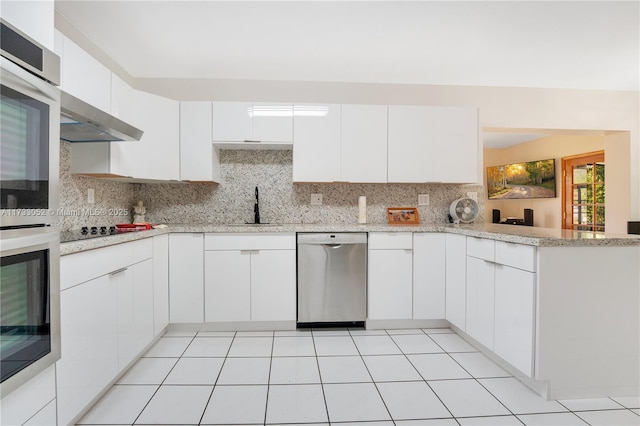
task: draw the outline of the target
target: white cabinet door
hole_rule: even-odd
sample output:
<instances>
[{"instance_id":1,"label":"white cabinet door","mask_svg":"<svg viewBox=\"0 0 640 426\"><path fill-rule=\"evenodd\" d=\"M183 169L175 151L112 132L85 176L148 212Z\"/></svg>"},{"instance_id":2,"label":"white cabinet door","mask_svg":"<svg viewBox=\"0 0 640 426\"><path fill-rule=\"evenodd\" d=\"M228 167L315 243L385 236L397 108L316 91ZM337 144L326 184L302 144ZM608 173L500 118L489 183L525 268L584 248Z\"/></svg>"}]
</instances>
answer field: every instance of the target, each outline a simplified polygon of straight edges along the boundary
<instances>
[{"instance_id":1,"label":"white cabinet door","mask_svg":"<svg viewBox=\"0 0 640 426\"><path fill-rule=\"evenodd\" d=\"M213 102L213 126L212 133L213 141L232 142L252 140L253 130L252 118L250 114L252 107L252 102Z\"/></svg>"},{"instance_id":2,"label":"white cabinet door","mask_svg":"<svg viewBox=\"0 0 640 426\"><path fill-rule=\"evenodd\" d=\"M429 116L430 110L434 107L389 105L388 110L388 181L393 183L430 182L434 181L433 169L434 155L434 142L430 140L432 123Z\"/></svg>"},{"instance_id":3,"label":"white cabinet door","mask_svg":"<svg viewBox=\"0 0 640 426\"><path fill-rule=\"evenodd\" d=\"M177 101L141 91L135 91L136 114L138 126L144 133L140 141L136 142L120 142L124 154L120 160L127 162L124 168L132 171L133 178L159 180L180 180L179 105Z\"/></svg>"},{"instance_id":4,"label":"white cabinet door","mask_svg":"<svg viewBox=\"0 0 640 426\"><path fill-rule=\"evenodd\" d=\"M472 257L467 257L466 320L466 332L472 337L477 340L489 349L493 349L494 317L494 263Z\"/></svg>"},{"instance_id":5,"label":"white cabinet door","mask_svg":"<svg viewBox=\"0 0 640 426\"><path fill-rule=\"evenodd\" d=\"M412 319L412 250L369 250L368 269L368 318L373 320Z\"/></svg>"},{"instance_id":6,"label":"white cabinet door","mask_svg":"<svg viewBox=\"0 0 640 426\"><path fill-rule=\"evenodd\" d=\"M70 94L88 103L93 106L106 112L110 112L111 108L111 71L69 39L65 37L63 39L63 49L61 61L61 83L60 88Z\"/></svg>"},{"instance_id":7,"label":"white cabinet door","mask_svg":"<svg viewBox=\"0 0 640 426\"><path fill-rule=\"evenodd\" d=\"M445 263L446 269L446 305L445 318L451 323L463 331L465 330L466 303L466 237L463 235L445 234L446 250L446 259Z\"/></svg>"},{"instance_id":8,"label":"white cabinet door","mask_svg":"<svg viewBox=\"0 0 640 426\"><path fill-rule=\"evenodd\" d=\"M342 105L341 134L341 175L340 180L348 182L387 183L387 105Z\"/></svg>"},{"instance_id":9,"label":"white cabinet door","mask_svg":"<svg viewBox=\"0 0 640 426\"><path fill-rule=\"evenodd\" d=\"M251 270L251 252L238 250L222 251L205 251L205 322L228 321L249 321L251 317L251 296L250 292Z\"/></svg>"},{"instance_id":10,"label":"white cabinet door","mask_svg":"<svg viewBox=\"0 0 640 426\"><path fill-rule=\"evenodd\" d=\"M154 337L154 298L153 275L153 259L148 259L130 267L133 277L133 295L134 323L135 341L132 348L134 357L139 355L152 341Z\"/></svg>"},{"instance_id":11,"label":"white cabinet door","mask_svg":"<svg viewBox=\"0 0 640 426\"><path fill-rule=\"evenodd\" d=\"M203 301L204 283L204 246L202 233L186 234L176 234L169 235L169 277L170 323L202 323L204 319L204 305Z\"/></svg>"},{"instance_id":12,"label":"white cabinet door","mask_svg":"<svg viewBox=\"0 0 640 426\"><path fill-rule=\"evenodd\" d=\"M54 50L54 17L55 11L53 2L45 1L38 1L34 2L28 1L2 1L2 18L30 37L50 50ZM57 51L56 54L60 55Z\"/></svg>"},{"instance_id":13,"label":"white cabinet door","mask_svg":"<svg viewBox=\"0 0 640 426\"><path fill-rule=\"evenodd\" d=\"M293 182L329 182L340 181L341 162L340 162L341 104L294 104L294 137L293 160Z\"/></svg>"},{"instance_id":14,"label":"white cabinet door","mask_svg":"<svg viewBox=\"0 0 640 426\"><path fill-rule=\"evenodd\" d=\"M495 353L528 376L533 378L535 313L535 281L537 276L533 273L497 264L495 274L495 326L494 349Z\"/></svg>"},{"instance_id":15,"label":"white cabinet door","mask_svg":"<svg viewBox=\"0 0 640 426\"><path fill-rule=\"evenodd\" d=\"M130 267L110 274L111 285L115 286L117 290L117 312L118 334L118 371L120 372L132 361L136 354L135 350L136 342L135 317L134 287L133 280L133 273Z\"/></svg>"},{"instance_id":16,"label":"white cabinet door","mask_svg":"<svg viewBox=\"0 0 640 426\"><path fill-rule=\"evenodd\" d=\"M445 234L439 233L414 233L413 240L413 319L445 319L446 261L445 249L446 245Z\"/></svg>"},{"instance_id":17,"label":"white cabinet door","mask_svg":"<svg viewBox=\"0 0 640 426\"><path fill-rule=\"evenodd\" d=\"M293 139L293 104L289 103L257 102L213 102L213 142L232 142L239 143L239 148L243 148L240 144L245 142L291 144Z\"/></svg>"},{"instance_id":18,"label":"white cabinet door","mask_svg":"<svg viewBox=\"0 0 640 426\"><path fill-rule=\"evenodd\" d=\"M118 335L117 312L117 294L116 287L107 274L100 277L68 289L61 292L61 334L62 356L56 366L57 384L58 424L67 425L111 382L118 372Z\"/></svg>"},{"instance_id":19,"label":"white cabinet door","mask_svg":"<svg viewBox=\"0 0 640 426\"><path fill-rule=\"evenodd\" d=\"M154 329L153 333L154 337L159 335L166 327L169 323L169 235L153 236L153 305Z\"/></svg>"},{"instance_id":20,"label":"white cabinet door","mask_svg":"<svg viewBox=\"0 0 640 426\"><path fill-rule=\"evenodd\" d=\"M251 252L251 321L296 321L296 254L295 250L261 250Z\"/></svg>"},{"instance_id":21,"label":"white cabinet door","mask_svg":"<svg viewBox=\"0 0 640 426\"><path fill-rule=\"evenodd\" d=\"M276 103L254 102L252 106L253 124L252 140L263 142L287 142L292 143L293 139L293 104L289 103Z\"/></svg>"},{"instance_id":22,"label":"white cabinet door","mask_svg":"<svg viewBox=\"0 0 640 426\"><path fill-rule=\"evenodd\" d=\"M212 102L180 102L180 179L188 181L207 181L220 182L220 165L219 152L212 144Z\"/></svg>"},{"instance_id":23,"label":"white cabinet door","mask_svg":"<svg viewBox=\"0 0 640 426\"><path fill-rule=\"evenodd\" d=\"M479 139L477 109L465 107L439 107L430 109L431 132L429 141L432 145L433 165L433 180L437 182L456 183L473 183L478 182L478 143Z\"/></svg>"}]
</instances>

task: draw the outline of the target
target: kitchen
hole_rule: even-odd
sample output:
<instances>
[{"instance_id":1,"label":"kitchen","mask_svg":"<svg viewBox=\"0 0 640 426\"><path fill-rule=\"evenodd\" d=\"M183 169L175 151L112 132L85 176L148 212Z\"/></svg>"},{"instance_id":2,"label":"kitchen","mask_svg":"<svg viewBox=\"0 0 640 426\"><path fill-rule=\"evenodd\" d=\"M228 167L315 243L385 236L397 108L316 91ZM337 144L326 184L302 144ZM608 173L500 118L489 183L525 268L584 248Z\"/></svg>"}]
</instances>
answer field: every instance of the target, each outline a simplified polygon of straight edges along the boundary
<instances>
[{"instance_id":1,"label":"kitchen","mask_svg":"<svg viewBox=\"0 0 640 426\"><path fill-rule=\"evenodd\" d=\"M154 223L191 224L183 228L171 227L168 240L157 244L186 245L175 257L169 247L169 275L179 267L206 271L203 265L185 266L204 258L191 255L189 241L178 241L190 235L201 239L207 255L216 251L212 233L230 230L222 225L252 222L254 218L254 187L260 187L260 212L262 220L274 224L313 225L312 230L338 232L356 223L358 196L367 196L368 231L385 233L386 207L417 205L416 194L429 194L429 206L417 206L423 227L405 227L400 234L437 231L444 222L451 201L476 191L480 207L479 221L489 222L483 208L483 184L401 183L332 183L294 183L296 150L212 150L208 139L208 152L201 147L175 143L183 137L183 120L192 117L213 118L206 108L216 108L210 100L243 102L252 101L350 104L472 106L479 109L479 126L506 129L566 129L627 130L630 158L626 179L629 193L606 200L623 219L610 223L615 233L626 234L626 221L638 219L638 138L637 91L572 90L501 87L485 83L485 87L433 86L422 84L395 85L376 83L311 82L211 80L198 87L186 85L178 78L150 79L128 77L115 62L93 47L79 29L81 22L70 22L61 11L63 4L58 5L58 13L49 2L44 8L44 25L39 25L36 34L49 27L48 43L62 58L62 88L80 94L84 89L76 82L89 83L86 99L96 95L90 103L131 122L145 132L141 143L129 142L105 143L104 150L88 148L109 160L109 170L82 170L90 161L78 162L73 158L86 158L87 151L62 141L60 152L60 207L69 212L92 209L108 213L102 216L67 215L59 219L63 230L86 226L107 226L130 221L131 217L114 213L129 211L141 198L147 207L147 220ZM154 238L153 247L135 246L142 264L156 253L156 236L165 231L148 231ZM133 177L111 180L83 176L98 173ZM259 229L259 233L291 232L291 228L279 226ZM478 181L483 174L482 155L479 151L475 158ZM194 135L206 134L210 124L190 127ZM322 206L310 205L311 194L322 194ZM70 57L85 65L64 68ZM138 243L138 235L116 237ZM86 198L92 188L96 201L90 204ZM129 85L139 90L130 97L117 98L130 93ZM3 17L9 18L11 9L3 4ZM79 253L64 252L64 243L62 260ZM144 145L145 136L153 138L153 145ZM241 225L230 232L246 233ZM439 158L451 158L451 152L443 152ZM295 251L295 246L288 245L282 251ZM53 13L58 33L53 32ZM181 296L172 293L172 302ZM241 247L249 252L257 247ZM189 185L173 181L192 181ZM104 273L118 270L115 266ZM61 284L65 287L63 270ZM539 105L554 105L550 109Z\"/></svg>"}]
</instances>

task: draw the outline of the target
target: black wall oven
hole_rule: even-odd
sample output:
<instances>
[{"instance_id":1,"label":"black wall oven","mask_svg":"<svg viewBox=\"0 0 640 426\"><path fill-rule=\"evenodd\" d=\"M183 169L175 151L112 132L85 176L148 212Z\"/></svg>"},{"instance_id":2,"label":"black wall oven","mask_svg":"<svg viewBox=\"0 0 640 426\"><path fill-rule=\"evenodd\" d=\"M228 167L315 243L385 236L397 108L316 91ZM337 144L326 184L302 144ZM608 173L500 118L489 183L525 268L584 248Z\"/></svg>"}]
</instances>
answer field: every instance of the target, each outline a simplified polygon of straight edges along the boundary
<instances>
[{"instance_id":1,"label":"black wall oven","mask_svg":"<svg viewBox=\"0 0 640 426\"><path fill-rule=\"evenodd\" d=\"M58 205L60 108L60 90L54 85L59 83L59 58L0 18L0 256L0 398L5 396L60 359L59 298L59 230L56 217Z\"/></svg>"}]
</instances>

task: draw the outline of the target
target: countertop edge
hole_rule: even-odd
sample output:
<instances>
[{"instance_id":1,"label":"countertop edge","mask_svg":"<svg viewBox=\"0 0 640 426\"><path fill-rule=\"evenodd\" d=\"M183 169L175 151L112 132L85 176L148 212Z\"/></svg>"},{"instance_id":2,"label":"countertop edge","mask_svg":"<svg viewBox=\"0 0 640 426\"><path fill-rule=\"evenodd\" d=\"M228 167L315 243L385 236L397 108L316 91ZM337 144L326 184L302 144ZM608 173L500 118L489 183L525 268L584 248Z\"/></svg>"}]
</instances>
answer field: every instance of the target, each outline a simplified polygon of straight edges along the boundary
<instances>
[{"instance_id":1,"label":"countertop edge","mask_svg":"<svg viewBox=\"0 0 640 426\"><path fill-rule=\"evenodd\" d=\"M287 233L310 232L428 232L457 234L506 242L543 247L567 247L640 246L640 236L619 234L607 234L561 230L544 228L494 224L482 224L464 225L442 224L402 225L372 224L363 225L353 224L295 224L273 225L215 225L171 224L167 228L125 233L117 235L61 243L60 248L61 256L171 233Z\"/></svg>"}]
</instances>

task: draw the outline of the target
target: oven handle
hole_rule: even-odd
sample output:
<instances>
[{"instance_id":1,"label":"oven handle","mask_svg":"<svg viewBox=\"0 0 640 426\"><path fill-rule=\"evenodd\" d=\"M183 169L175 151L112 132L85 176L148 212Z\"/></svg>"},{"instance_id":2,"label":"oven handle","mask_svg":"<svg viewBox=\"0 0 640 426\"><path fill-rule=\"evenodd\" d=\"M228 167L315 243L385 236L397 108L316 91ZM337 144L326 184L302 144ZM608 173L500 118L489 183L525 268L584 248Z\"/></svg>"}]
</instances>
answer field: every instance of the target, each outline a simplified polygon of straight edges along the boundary
<instances>
[{"instance_id":1,"label":"oven handle","mask_svg":"<svg viewBox=\"0 0 640 426\"><path fill-rule=\"evenodd\" d=\"M39 245L55 243L59 242L59 232L57 232L57 228L54 228L46 231L41 231L36 233L20 234L13 236L15 231L6 231L8 235L2 235L0 242L0 252L18 249L26 248Z\"/></svg>"}]
</instances>

